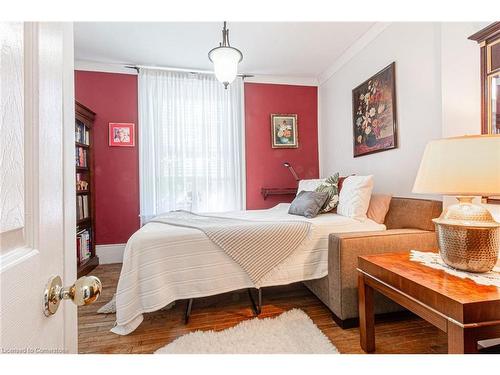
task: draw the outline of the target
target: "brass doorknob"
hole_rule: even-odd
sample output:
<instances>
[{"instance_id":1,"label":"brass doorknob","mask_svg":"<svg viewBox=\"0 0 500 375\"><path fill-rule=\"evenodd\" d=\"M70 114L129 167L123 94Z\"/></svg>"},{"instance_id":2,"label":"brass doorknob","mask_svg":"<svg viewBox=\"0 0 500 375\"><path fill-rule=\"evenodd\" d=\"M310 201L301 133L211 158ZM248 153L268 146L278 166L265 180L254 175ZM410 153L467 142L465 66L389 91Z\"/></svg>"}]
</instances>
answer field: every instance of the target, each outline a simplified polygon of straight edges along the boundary
<instances>
[{"instance_id":1,"label":"brass doorknob","mask_svg":"<svg viewBox=\"0 0 500 375\"><path fill-rule=\"evenodd\" d=\"M87 305L92 303L99 298L102 288L101 280L94 276L84 276L80 278L72 285L68 287L63 287L61 278L58 276L54 276L49 279L44 294L44 312L46 316L52 316L57 310L62 299L71 299L77 306Z\"/></svg>"}]
</instances>

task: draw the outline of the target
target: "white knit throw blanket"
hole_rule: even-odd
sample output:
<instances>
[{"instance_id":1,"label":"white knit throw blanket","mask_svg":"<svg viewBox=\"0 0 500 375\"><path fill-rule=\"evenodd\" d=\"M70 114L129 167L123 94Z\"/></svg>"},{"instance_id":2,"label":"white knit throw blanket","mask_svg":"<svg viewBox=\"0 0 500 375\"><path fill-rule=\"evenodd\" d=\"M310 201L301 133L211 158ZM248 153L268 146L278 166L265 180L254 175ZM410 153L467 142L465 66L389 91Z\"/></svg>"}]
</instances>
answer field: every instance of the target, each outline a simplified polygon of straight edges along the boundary
<instances>
[{"instance_id":1,"label":"white knit throw blanket","mask_svg":"<svg viewBox=\"0 0 500 375\"><path fill-rule=\"evenodd\" d=\"M265 275L297 249L300 244L305 240L310 231L311 223L304 221L291 221L269 222L238 219L196 214L185 211L175 211L157 216L150 221L196 229L201 231L235 261L249 276L255 284Z\"/></svg>"},{"instance_id":2,"label":"white knit throw blanket","mask_svg":"<svg viewBox=\"0 0 500 375\"><path fill-rule=\"evenodd\" d=\"M420 263L432 268L442 270L447 273L457 277L470 279L476 283L482 285L487 285L500 287L500 267L498 266L493 268L490 272L484 273L476 273L458 270L450 267L446 265L438 253L428 252L422 252L414 250L411 250L410 255L410 260Z\"/></svg>"}]
</instances>

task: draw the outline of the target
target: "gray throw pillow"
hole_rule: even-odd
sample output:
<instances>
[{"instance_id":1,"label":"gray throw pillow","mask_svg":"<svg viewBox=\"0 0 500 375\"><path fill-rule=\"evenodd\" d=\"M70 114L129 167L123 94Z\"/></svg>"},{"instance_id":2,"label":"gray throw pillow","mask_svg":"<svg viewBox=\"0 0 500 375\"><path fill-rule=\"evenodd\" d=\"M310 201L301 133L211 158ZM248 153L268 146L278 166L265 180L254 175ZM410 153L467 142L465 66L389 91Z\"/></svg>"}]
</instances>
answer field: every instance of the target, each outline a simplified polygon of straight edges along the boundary
<instances>
[{"instance_id":1,"label":"gray throw pillow","mask_svg":"<svg viewBox=\"0 0 500 375\"><path fill-rule=\"evenodd\" d=\"M335 174L327 178L321 185L316 188L315 192L325 192L329 195L324 205L319 212L326 213L331 211L337 207L339 200L339 173L335 173Z\"/></svg>"},{"instance_id":2,"label":"gray throw pillow","mask_svg":"<svg viewBox=\"0 0 500 375\"><path fill-rule=\"evenodd\" d=\"M303 216L307 218L314 218L319 212L325 203L328 198L329 194L327 192L301 191L292 202L289 209L288 213L290 214Z\"/></svg>"}]
</instances>

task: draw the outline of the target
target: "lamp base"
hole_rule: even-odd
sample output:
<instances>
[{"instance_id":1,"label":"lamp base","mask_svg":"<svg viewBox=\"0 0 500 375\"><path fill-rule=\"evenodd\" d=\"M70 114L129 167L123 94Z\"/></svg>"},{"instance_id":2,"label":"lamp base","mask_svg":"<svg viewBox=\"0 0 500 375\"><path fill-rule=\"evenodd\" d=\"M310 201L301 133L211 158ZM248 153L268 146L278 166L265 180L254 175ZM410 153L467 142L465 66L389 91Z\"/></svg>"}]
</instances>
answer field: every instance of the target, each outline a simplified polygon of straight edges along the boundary
<instances>
[{"instance_id":1,"label":"lamp base","mask_svg":"<svg viewBox=\"0 0 500 375\"><path fill-rule=\"evenodd\" d=\"M495 222L488 210L481 206L472 204L472 197L457 197L459 203L451 206L438 218L432 220L435 224L438 243L441 257L446 264L457 269L472 272L488 272L494 267L498 259L498 255L500 246L500 223Z\"/></svg>"}]
</instances>

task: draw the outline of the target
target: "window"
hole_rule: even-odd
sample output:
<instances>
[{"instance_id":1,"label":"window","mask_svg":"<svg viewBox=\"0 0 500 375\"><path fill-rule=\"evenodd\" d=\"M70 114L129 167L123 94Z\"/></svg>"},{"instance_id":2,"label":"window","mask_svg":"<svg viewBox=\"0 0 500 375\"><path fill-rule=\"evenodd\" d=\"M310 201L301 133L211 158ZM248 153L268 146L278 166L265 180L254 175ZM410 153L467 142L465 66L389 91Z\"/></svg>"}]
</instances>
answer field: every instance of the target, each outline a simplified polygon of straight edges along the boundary
<instances>
[{"instance_id":1,"label":"window","mask_svg":"<svg viewBox=\"0 0 500 375\"><path fill-rule=\"evenodd\" d=\"M141 69L139 76L139 115L141 221L146 222L155 215L168 211L181 209L198 212L216 212L242 209L244 200L243 135L243 116L242 111L243 85L240 79L236 81L226 90L212 75L194 75L190 73L171 72L147 69Z\"/></svg>"}]
</instances>

